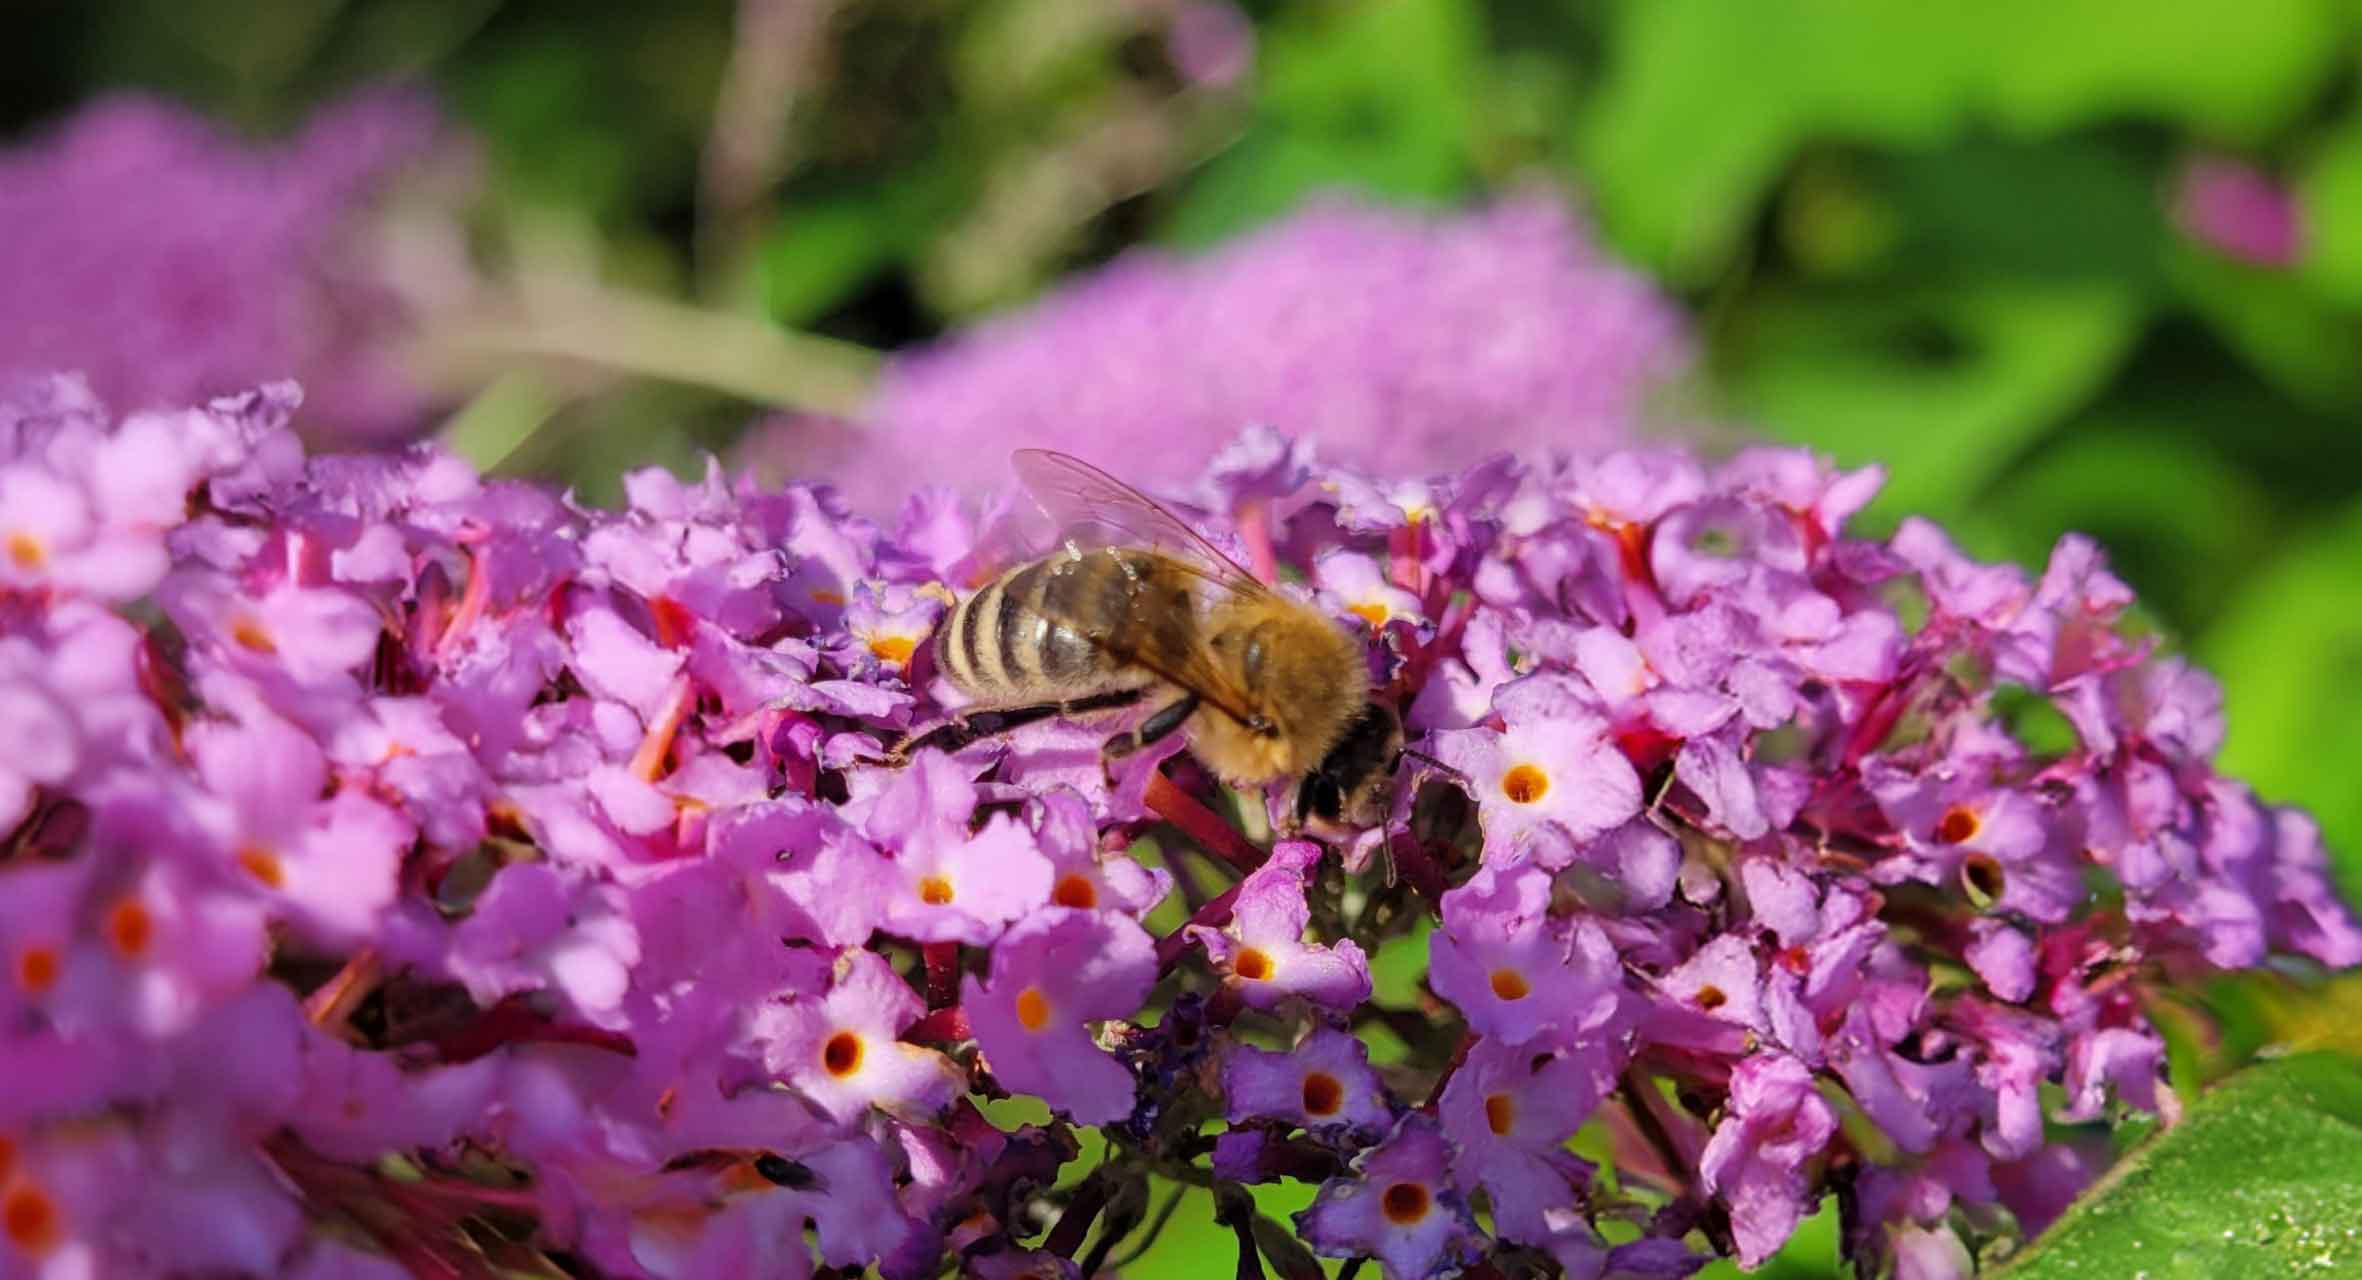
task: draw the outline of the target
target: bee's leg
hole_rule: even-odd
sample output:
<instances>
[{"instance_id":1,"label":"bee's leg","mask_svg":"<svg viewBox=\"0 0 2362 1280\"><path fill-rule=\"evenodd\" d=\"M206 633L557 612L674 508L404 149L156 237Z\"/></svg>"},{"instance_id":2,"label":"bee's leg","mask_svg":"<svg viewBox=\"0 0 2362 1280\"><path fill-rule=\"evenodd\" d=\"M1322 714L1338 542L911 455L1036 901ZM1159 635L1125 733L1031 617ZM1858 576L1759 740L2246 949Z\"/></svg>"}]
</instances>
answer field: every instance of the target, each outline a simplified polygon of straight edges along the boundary
<instances>
[{"instance_id":1,"label":"bee's leg","mask_svg":"<svg viewBox=\"0 0 2362 1280\"><path fill-rule=\"evenodd\" d=\"M1199 699L1195 693L1188 693L1154 713L1134 730L1109 739L1102 747L1103 756L1108 759L1122 758L1158 741L1179 728L1198 707Z\"/></svg>"},{"instance_id":2,"label":"bee's leg","mask_svg":"<svg viewBox=\"0 0 2362 1280\"><path fill-rule=\"evenodd\" d=\"M1143 687L1110 691L1073 699L1018 706L971 710L922 733L907 737L893 749L893 760L906 760L919 749L931 747L952 753L976 741L1059 715L1079 715L1131 705L1146 696Z\"/></svg>"}]
</instances>

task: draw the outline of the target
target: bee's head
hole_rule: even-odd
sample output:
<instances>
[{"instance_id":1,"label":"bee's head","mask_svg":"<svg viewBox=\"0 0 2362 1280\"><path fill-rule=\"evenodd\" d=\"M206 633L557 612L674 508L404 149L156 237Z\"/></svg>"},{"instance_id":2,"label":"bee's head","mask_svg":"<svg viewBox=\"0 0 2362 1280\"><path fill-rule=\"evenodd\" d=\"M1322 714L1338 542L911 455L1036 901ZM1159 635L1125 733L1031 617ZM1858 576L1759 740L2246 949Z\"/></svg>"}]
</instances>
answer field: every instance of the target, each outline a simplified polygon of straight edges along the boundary
<instances>
[{"instance_id":1,"label":"bee's head","mask_svg":"<svg viewBox=\"0 0 2362 1280\"><path fill-rule=\"evenodd\" d=\"M1385 820L1392 806L1396 773L1405 739L1399 717L1389 708L1373 700L1349 723L1344 735L1318 766L1300 778L1291 808L1296 827L1333 832L1355 831L1377 826Z\"/></svg>"}]
</instances>

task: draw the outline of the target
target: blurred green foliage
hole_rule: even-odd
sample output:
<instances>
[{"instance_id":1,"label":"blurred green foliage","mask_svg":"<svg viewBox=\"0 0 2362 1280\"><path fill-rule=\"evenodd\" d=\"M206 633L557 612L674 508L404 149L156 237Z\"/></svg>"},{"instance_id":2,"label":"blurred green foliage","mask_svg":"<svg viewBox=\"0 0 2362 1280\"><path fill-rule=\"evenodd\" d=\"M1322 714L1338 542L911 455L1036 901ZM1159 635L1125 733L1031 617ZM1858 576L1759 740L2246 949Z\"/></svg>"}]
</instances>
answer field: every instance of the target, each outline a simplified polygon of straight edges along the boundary
<instances>
[{"instance_id":1,"label":"blurred green foliage","mask_svg":"<svg viewBox=\"0 0 2362 1280\"><path fill-rule=\"evenodd\" d=\"M2212 664L2229 691L2229 764L2269 796L2319 814L2350 892L2362 895L2362 2L2346 0L1998 0L1943 5L1851 0L1253 0L1254 62L1241 80L1192 78L1163 35L1172 5L1075 0L129 0L79 5L24 5L0 65L0 127L21 134L107 88L159 89L256 131L283 127L339 88L388 75L426 78L483 146L489 270L573 271L772 326L894 349L1028 296L1139 242L1205 245L1250 229L1325 187L1442 206L1539 177L1586 200L1610 245L1694 306L1706 360L1667 415L1733 424L1890 469L1872 529L1918 511L1947 524L1972 552L2039 565L2057 534L2074 527L2103 540L2167 640ZM507 368L457 422L461 440L609 496L617 467L726 445L770 382L698 379L692 359L637 368L624 350L604 378ZM2191 159L2230 156L2286 190L2298 233L2286 261L2246 262L2175 223L2175 200ZM1202 1274L1186 1244L1228 1249L1192 1197L1145 1276ZM1834 1230L1823 1221L1770 1274L1827 1274Z\"/></svg>"}]
</instances>

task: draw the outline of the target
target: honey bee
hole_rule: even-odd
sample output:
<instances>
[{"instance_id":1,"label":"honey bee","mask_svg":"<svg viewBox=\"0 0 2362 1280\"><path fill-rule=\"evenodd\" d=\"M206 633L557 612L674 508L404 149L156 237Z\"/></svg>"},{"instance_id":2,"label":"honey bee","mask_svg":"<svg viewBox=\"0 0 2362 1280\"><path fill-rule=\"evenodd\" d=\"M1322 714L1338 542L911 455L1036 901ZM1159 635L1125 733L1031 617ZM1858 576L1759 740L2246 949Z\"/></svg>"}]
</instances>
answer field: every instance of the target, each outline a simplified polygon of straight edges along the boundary
<instances>
[{"instance_id":1,"label":"honey bee","mask_svg":"<svg viewBox=\"0 0 2362 1280\"><path fill-rule=\"evenodd\" d=\"M1013 456L1014 470L1036 501L1062 526L1062 548L1002 573L951 609L933 639L936 666L975 706L896 747L897 758L929 745L947 750L1050 717L1093 718L1146 704L1153 709L1134 727L1107 739L1102 753L1116 760L1180 730L1195 758L1230 786L1248 788L1293 778L1292 826L1368 827L1383 819L1404 740L1399 717L1372 697L1362 644L1326 614L1267 587L1164 507L1090 464L1058 452L1024 449Z\"/></svg>"}]
</instances>

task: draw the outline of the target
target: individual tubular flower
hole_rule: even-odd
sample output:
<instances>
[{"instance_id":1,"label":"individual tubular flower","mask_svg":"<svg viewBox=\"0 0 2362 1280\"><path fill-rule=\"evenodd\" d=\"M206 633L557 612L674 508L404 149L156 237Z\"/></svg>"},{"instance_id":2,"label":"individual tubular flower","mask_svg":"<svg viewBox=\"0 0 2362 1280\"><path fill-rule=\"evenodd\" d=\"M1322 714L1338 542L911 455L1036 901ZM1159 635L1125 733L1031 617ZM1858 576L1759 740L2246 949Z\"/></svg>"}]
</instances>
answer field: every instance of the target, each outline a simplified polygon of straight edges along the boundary
<instances>
[{"instance_id":1,"label":"individual tubular flower","mask_svg":"<svg viewBox=\"0 0 2362 1280\"><path fill-rule=\"evenodd\" d=\"M1298 1231L1317 1253L1334 1257L1375 1256L1392 1280L1419 1280L1449 1274L1476 1256L1482 1244L1482 1235L1447 1175L1450 1147L1432 1119L1416 1114L1403 1118L1391 1135L1357 1162L1351 1175L1325 1184L1312 1206L1294 1216Z\"/></svg>"},{"instance_id":2,"label":"individual tubular flower","mask_svg":"<svg viewBox=\"0 0 2362 1280\"><path fill-rule=\"evenodd\" d=\"M1133 1077L1117 1060L1096 1047L1084 1023L1128 1016L1137 1010L1156 974L1154 948L1143 931L1126 917L1062 908L1046 908L1009 930L993 948L990 976L980 985L972 976L963 981L963 1003L995 1077L1007 1087L1033 1093L1081 1123L1109 1123L1129 1115L1135 1098Z\"/></svg>"},{"instance_id":3,"label":"individual tubular flower","mask_svg":"<svg viewBox=\"0 0 2362 1280\"><path fill-rule=\"evenodd\" d=\"M1550 1211L1579 1200L1587 1186L1591 1168L1565 1151L1565 1144L1613 1085L1620 1065L1617 1047L1604 1036L1575 1041L1555 1053L1540 1045L1513 1046L1489 1037L1472 1050L1444 1089L1440 1110L1443 1132L1454 1146L1453 1171L1456 1182L1466 1192L1482 1186L1490 1197L1495 1231L1504 1239L1545 1246L1555 1237Z\"/></svg>"},{"instance_id":4,"label":"individual tubular flower","mask_svg":"<svg viewBox=\"0 0 2362 1280\"><path fill-rule=\"evenodd\" d=\"M1221 1075L1226 1117L1234 1124L1257 1119L1281 1119L1311 1131L1342 1126L1372 1132L1385 1127L1393 1115L1382 1082L1369 1064L1367 1046L1356 1037L1326 1026L1312 1031L1294 1049L1282 1052L1235 1044L1224 1057Z\"/></svg>"},{"instance_id":5,"label":"individual tubular flower","mask_svg":"<svg viewBox=\"0 0 2362 1280\"><path fill-rule=\"evenodd\" d=\"M866 951L847 951L838 958L835 978L825 997L796 996L768 1011L762 1036L769 1044L765 1064L839 1122L851 1122L873 1105L894 1114L923 1115L939 1112L950 1103L958 1082L949 1062L935 1051L898 1041L897 1036L925 1012L921 1000L881 957Z\"/></svg>"},{"instance_id":6,"label":"individual tubular flower","mask_svg":"<svg viewBox=\"0 0 2362 1280\"><path fill-rule=\"evenodd\" d=\"M400 862L416 833L402 817L357 790L340 789L322 800L328 781L327 763L316 741L284 722L259 711L248 723L196 725L185 739L199 778L217 802L199 809L216 842L217 870L245 883L308 933L333 943L350 943L372 935L378 916L396 900Z\"/></svg>"},{"instance_id":7,"label":"individual tubular flower","mask_svg":"<svg viewBox=\"0 0 2362 1280\"><path fill-rule=\"evenodd\" d=\"M1103 849L1096 819L1088 799L1073 788L1053 787L1034 801L1029 818L1039 848L1052 863L1054 878L1050 893L1052 905L1081 909L1110 908L1137 917L1157 906L1171 889L1170 874L1144 866L1119 850Z\"/></svg>"},{"instance_id":8,"label":"individual tubular flower","mask_svg":"<svg viewBox=\"0 0 2362 1280\"><path fill-rule=\"evenodd\" d=\"M1500 686L1492 700L1506 727L1453 730L1435 734L1436 757L1465 775L1480 807L1490 850L1525 852L1546 867L1561 867L1571 860L1576 848L1638 814L1641 802L1640 781L1629 760L1608 741L1607 722L1577 683L1561 675L1538 675Z\"/></svg>"},{"instance_id":9,"label":"individual tubular flower","mask_svg":"<svg viewBox=\"0 0 2362 1280\"><path fill-rule=\"evenodd\" d=\"M1268 1009L1293 996L1342 1012L1351 1010L1369 996L1371 985L1366 958L1355 942L1344 938L1329 946L1310 945L1302 939L1311 915L1305 896L1307 875L1323 857L1322 847L1310 841L1291 841L1276 846L1269 859L1240 884L1231 925L1221 930L1192 925L1190 935L1203 944L1217 969L1226 974L1249 1008Z\"/></svg>"},{"instance_id":10,"label":"individual tubular flower","mask_svg":"<svg viewBox=\"0 0 2362 1280\"><path fill-rule=\"evenodd\" d=\"M1550 875L1528 862L1498 862L1485 864L1468 882L1444 895L1443 927L1430 936L1432 976L1437 992L1458 1006L1474 1031L1519 1046L1548 1031L1571 1034L1596 1032L1617 1012L1620 983L1614 947L1594 922L1570 923L1550 916Z\"/></svg>"},{"instance_id":11,"label":"individual tubular flower","mask_svg":"<svg viewBox=\"0 0 2362 1280\"><path fill-rule=\"evenodd\" d=\"M1806 1165L1836 1130L1836 1113L1816 1091L1812 1072L1796 1059L1778 1054L1763 1054L1743 1059L1734 1070L1728 1112L1704 1150L1699 1167L1704 1187L1728 1205L1741 1264L1751 1266L1777 1250L1805 1214Z\"/></svg>"},{"instance_id":12,"label":"individual tubular flower","mask_svg":"<svg viewBox=\"0 0 2362 1280\"><path fill-rule=\"evenodd\" d=\"M1047 903L1054 879L1051 864L1039 851L1032 833L1008 814L994 814L972 835L968 828L977 793L971 780L951 758L933 749L924 752L878 795L864 826L871 839L890 849L896 873L884 910L883 928L916 941L989 943L1006 924Z\"/></svg>"}]
</instances>

